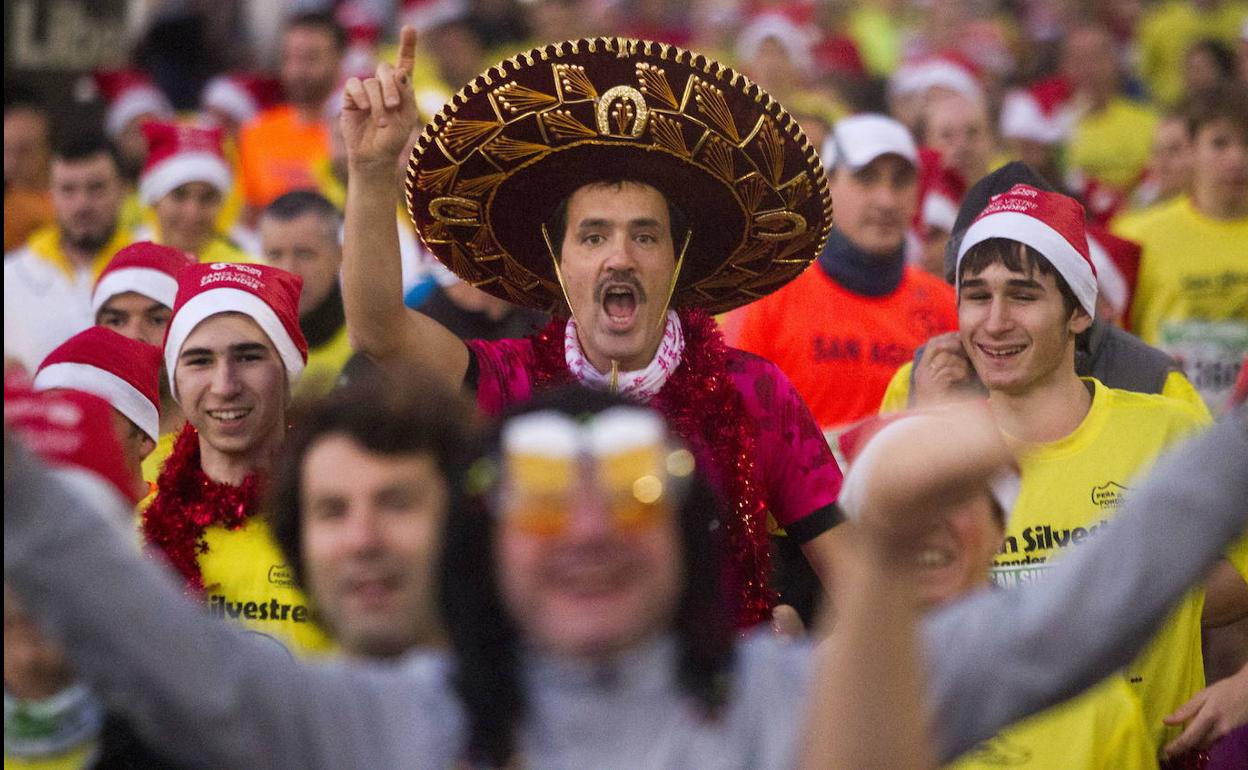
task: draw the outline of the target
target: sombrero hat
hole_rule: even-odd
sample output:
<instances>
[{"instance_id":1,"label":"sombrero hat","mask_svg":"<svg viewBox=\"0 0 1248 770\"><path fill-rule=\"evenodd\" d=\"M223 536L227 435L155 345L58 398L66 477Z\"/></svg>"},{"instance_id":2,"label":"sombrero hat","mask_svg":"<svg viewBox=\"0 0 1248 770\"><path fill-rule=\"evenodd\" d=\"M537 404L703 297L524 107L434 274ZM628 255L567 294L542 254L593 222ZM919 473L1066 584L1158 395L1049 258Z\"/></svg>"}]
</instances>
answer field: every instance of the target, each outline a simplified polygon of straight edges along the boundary
<instances>
[{"instance_id":1,"label":"sombrero hat","mask_svg":"<svg viewBox=\"0 0 1248 770\"><path fill-rule=\"evenodd\" d=\"M674 306L697 306L714 313L749 303L796 277L822 249L831 227L831 202L819 157L791 116L756 84L711 59L673 46L624 38L595 38L550 45L504 60L462 89L426 126L413 151L407 173L407 205L425 245L464 281L519 305L551 312L563 305L562 292L541 230L560 201L585 184L604 179L633 179L655 186L688 217L693 235L673 295Z\"/></svg>"}]
</instances>

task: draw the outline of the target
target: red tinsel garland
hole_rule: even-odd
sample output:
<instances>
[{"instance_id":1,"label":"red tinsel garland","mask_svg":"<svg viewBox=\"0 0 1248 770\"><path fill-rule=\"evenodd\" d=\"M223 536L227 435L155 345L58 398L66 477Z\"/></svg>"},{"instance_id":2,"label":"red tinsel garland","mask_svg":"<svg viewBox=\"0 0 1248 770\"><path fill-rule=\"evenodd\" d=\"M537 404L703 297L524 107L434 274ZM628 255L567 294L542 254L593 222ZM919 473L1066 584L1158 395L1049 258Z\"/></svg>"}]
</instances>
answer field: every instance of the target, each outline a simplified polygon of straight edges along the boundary
<instances>
[{"instance_id":1,"label":"red tinsel garland","mask_svg":"<svg viewBox=\"0 0 1248 770\"><path fill-rule=\"evenodd\" d=\"M766 504L755 477L756 427L728 373L728 348L713 318L700 309L679 311L686 345L679 365L651 403L667 420L674 433L692 446L705 445L709 450L725 488L721 490L734 513L725 524L728 556L737 565L740 581L737 626L743 629L768 620L777 598L769 586L770 554L766 522ZM534 337L534 387L541 390L573 382L565 361L564 338L566 319L555 318Z\"/></svg>"},{"instance_id":2,"label":"red tinsel garland","mask_svg":"<svg viewBox=\"0 0 1248 770\"><path fill-rule=\"evenodd\" d=\"M174 447L157 480L157 496L143 514L143 532L146 541L160 550L172 565L185 579L188 593L200 594L205 586L197 557L209 549L202 536L209 526L220 525L230 530L238 530L258 509L260 483L258 474L250 473L239 486L212 481L202 470L197 431L188 422L176 440Z\"/></svg>"}]
</instances>

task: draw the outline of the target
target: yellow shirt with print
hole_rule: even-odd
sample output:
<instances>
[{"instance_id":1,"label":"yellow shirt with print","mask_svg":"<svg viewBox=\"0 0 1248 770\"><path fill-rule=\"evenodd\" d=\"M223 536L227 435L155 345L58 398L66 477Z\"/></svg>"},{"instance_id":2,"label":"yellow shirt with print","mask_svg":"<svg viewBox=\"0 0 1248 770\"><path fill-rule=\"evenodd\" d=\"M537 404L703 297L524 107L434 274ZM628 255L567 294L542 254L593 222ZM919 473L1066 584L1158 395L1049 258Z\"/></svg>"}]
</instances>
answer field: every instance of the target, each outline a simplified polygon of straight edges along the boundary
<instances>
[{"instance_id":1,"label":"yellow shirt with print","mask_svg":"<svg viewBox=\"0 0 1248 770\"><path fill-rule=\"evenodd\" d=\"M308 362L294 391L294 402L305 403L326 395L334 386L344 366L353 353L349 342L346 324L324 344L309 349Z\"/></svg>"},{"instance_id":2,"label":"yellow shirt with print","mask_svg":"<svg viewBox=\"0 0 1248 770\"><path fill-rule=\"evenodd\" d=\"M1233 46L1248 16L1248 3L1241 0L1224 0L1208 11L1199 10L1190 0L1170 0L1151 9L1143 16L1136 30L1135 38L1140 61L1140 70L1154 99L1163 104L1175 104L1183 95L1183 65L1188 49L1201 38L1215 38Z\"/></svg>"},{"instance_id":3,"label":"yellow shirt with print","mask_svg":"<svg viewBox=\"0 0 1248 770\"><path fill-rule=\"evenodd\" d=\"M1128 192L1135 186L1150 159L1152 142L1158 120L1157 114L1148 107L1121 97L1113 98L1100 112L1085 115L1078 121L1072 133L1067 149L1067 166L1122 192Z\"/></svg>"},{"instance_id":4,"label":"yellow shirt with print","mask_svg":"<svg viewBox=\"0 0 1248 770\"><path fill-rule=\"evenodd\" d=\"M1106 528L1138 479L1166 449L1209 424L1207 416L1194 407L1163 396L1110 389L1094 379L1085 379L1094 389L1091 407L1080 425L1071 434L1057 441L1030 447L1020 460L1022 480L1020 493L1008 523L1002 550L994 557L993 578L998 585L1007 588L1040 579L1047 564L1094 538L1115 536L1112 527ZM1189 592L1140 656L1121 672L1139 697L1156 749L1179 734L1179 728L1166 728L1161 721L1204 686L1201 634L1204 587Z\"/></svg>"},{"instance_id":5,"label":"yellow shirt with print","mask_svg":"<svg viewBox=\"0 0 1248 770\"><path fill-rule=\"evenodd\" d=\"M1186 195L1113 224L1114 232L1139 244L1142 250L1136 288L1131 311L1132 330L1148 343L1165 351L1178 359L1214 414L1223 411L1248 350L1248 217L1235 220L1216 220L1199 213Z\"/></svg>"},{"instance_id":6,"label":"yellow shirt with print","mask_svg":"<svg viewBox=\"0 0 1248 770\"><path fill-rule=\"evenodd\" d=\"M901 366L891 379L887 387L879 410L881 414L900 412L908 408L909 404L911 375L913 370L913 362L907 362ZM1199 393L1185 376L1181 372L1172 371L1167 376L1163 384L1161 395L1178 400L1206 413L1208 412Z\"/></svg>"},{"instance_id":7,"label":"yellow shirt with print","mask_svg":"<svg viewBox=\"0 0 1248 770\"><path fill-rule=\"evenodd\" d=\"M1083 694L1064 703L1010 726L977 746L947 766L945 770L985 770L1007 767L1037 770L1102 770L1109 767L1118 770L1154 770L1158 763L1138 698L1120 677L1111 677Z\"/></svg>"},{"instance_id":8,"label":"yellow shirt with print","mask_svg":"<svg viewBox=\"0 0 1248 770\"><path fill-rule=\"evenodd\" d=\"M95 766L95 762L99 748L97 739L93 737L89 742L60 754L46 757L22 757L5 755L3 764L4 770L81 770Z\"/></svg>"},{"instance_id":9,"label":"yellow shirt with print","mask_svg":"<svg viewBox=\"0 0 1248 770\"><path fill-rule=\"evenodd\" d=\"M210 615L219 619L237 622L252 631L272 639L297 656L306 657L333 651L333 644L325 633L313 620L308 600L296 584L291 570L272 537L268 525L262 518L252 517L238 530L232 531L218 525L206 528L203 539L209 549L198 557L205 588L203 597Z\"/></svg>"}]
</instances>

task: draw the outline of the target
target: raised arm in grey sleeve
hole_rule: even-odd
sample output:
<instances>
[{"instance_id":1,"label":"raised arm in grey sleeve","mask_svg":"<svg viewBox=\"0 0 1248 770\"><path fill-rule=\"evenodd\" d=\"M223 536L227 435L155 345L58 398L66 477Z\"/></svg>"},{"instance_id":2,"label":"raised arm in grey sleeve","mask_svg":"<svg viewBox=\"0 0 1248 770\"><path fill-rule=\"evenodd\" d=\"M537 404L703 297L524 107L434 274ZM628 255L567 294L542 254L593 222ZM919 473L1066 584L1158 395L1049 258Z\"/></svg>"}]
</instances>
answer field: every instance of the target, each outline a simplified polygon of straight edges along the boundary
<instances>
[{"instance_id":1,"label":"raised arm in grey sleeve","mask_svg":"<svg viewBox=\"0 0 1248 770\"><path fill-rule=\"evenodd\" d=\"M1158 462L1146 481L1134 490L1105 537L1096 539L1055 565L1044 581L1008 591L983 591L930 616L924 624L923 639L939 757L947 762L1012 722L1073 696L1131 660L1184 592L1204 576L1228 543L1248 529L1248 410L1243 408Z\"/></svg>"},{"instance_id":2,"label":"raised arm in grey sleeve","mask_svg":"<svg viewBox=\"0 0 1248 770\"><path fill-rule=\"evenodd\" d=\"M297 662L277 646L212 619L188 600L156 563L142 556L110 518L120 515L121 500L100 495L89 498L5 440L4 577L53 635L62 642L77 672L103 697L109 708L129 717L144 739L169 756L207 767L256 768L447 767L455 758L460 715L436 660L413 658L393 667L341 663L316 665Z\"/></svg>"}]
</instances>

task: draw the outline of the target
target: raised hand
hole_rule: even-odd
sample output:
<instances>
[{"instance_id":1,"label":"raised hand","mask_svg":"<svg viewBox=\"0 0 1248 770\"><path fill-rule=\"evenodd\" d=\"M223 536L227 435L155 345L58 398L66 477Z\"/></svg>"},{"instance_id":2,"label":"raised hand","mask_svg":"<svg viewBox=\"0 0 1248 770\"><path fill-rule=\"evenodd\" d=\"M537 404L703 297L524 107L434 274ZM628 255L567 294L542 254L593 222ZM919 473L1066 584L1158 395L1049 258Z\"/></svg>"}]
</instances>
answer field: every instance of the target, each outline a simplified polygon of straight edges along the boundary
<instances>
[{"instance_id":1,"label":"raised hand","mask_svg":"<svg viewBox=\"0 0 1248 770\"><path fill-rule=\"evenodd\" d=\"M396 164L418 122L418 115L411 83L417 37L413 27L405 26L401 30L398 57L394 66L385 61L379 64L373 77L362 81L358 78L350 78L345 85L343 110L340 119L351 174L377 172L392 175Z\"/></svg>"},{"instance_id":2,"label":"raised hand","mask_svg":"<svg viewBox=\"0 0 1248 770\"><path fill-rule=\"evenodd\" d=\"M923 354L915 366L910 406L928 406L955 400L980 397L982 393L977 386L978 381L957 332L951 332L932 338L926 345Z\"/></svg>"}]
</instances>

